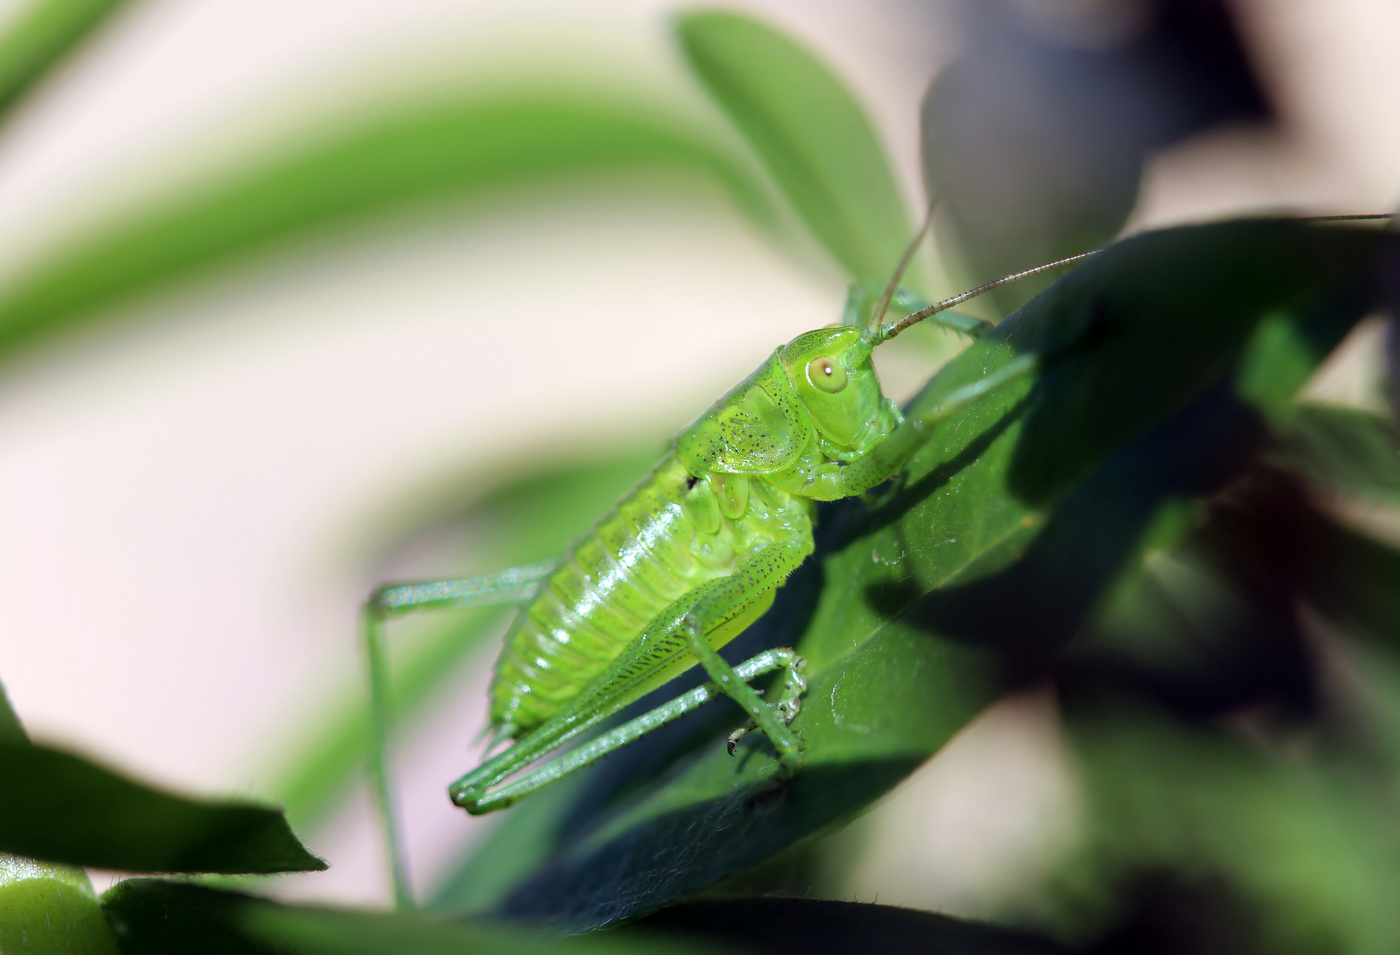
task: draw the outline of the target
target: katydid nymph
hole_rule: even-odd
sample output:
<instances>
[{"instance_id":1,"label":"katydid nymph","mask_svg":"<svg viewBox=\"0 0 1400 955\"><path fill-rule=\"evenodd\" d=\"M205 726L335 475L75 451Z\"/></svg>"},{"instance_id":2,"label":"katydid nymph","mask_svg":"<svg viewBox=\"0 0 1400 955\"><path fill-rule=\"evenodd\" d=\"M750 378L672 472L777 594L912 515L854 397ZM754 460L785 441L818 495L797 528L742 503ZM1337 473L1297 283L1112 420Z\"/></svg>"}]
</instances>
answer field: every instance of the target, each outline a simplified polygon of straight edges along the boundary
<instances>
[{"instance_id":1,"label":"katydid nymph","mask_svg":"<svg viewBox=\"0 0 1400 955\"><path fill-rule=\"evenodd\" d=\"M899 278L918 238L885 288L854 287L842 324L803 333L779 348L755 371L676 437L670 450L644 479L557 561L486 577L382 587L367 603L364 632L370 665L376 734L372 765L391 843L397 842L383 761L388 711L382 633L387 617L420 608L525 601L506 636L490 690L490 738L511 745L450 785L451 801L474 815L501 809L717 696L729 696L750 720L727 739L730 753L747 733L761 730L773 747L780 775L790 775L801 766L801 744L790 729L805 688L801 660L792 649L774 648L733 667L716 652L767 610L777 589L812 551L815 504L863 494L897 476L941 421L1000 387L1034 372L1044 355L1024 354L920 416L907 418L883 393L871 362L874 349L925 318L974 337L990 325L948 309L1007 282L1084 258L1089 252L1018 273L930 305L898 287ZM540 769L512 779L534 763L697 663L709 682L581 745ZM747 681L781 670L773 699L765 700ZM896 321L883 320L892 303L906 313Z\"/></svg>"}]
</instances>

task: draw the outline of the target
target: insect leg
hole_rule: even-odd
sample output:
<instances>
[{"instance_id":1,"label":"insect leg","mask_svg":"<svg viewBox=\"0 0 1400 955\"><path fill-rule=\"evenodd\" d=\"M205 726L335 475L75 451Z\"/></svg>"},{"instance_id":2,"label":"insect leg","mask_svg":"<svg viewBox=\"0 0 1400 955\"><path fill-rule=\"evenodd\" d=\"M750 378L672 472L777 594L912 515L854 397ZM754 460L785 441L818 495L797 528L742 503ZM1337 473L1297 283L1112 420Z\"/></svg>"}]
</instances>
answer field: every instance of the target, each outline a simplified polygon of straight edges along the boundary
<instances>
[{"instance_id":1,"label":"insect leg","mask_svg":"<svg viewBox=\"0 0 1400 955\"><path fill-rule=\"evenodd\" d=\"M388 617L421 609L448 607L466 608L523 600L532 594L538 581L552 568L553 561L505 570L496 574L480 577L383 586L377 589L366 603L363 613L362 633L370 683L371 730L369 743L368 768L389 855L396 905L401 910L411 909L413 905L406 863L402 849L401 823L389 774L388 745L392 722L389 673L384 643L384 629Z\"/></svg>"},{"instance_id":2,"label":"insect leg","mask_svg":"<svg viewBox=\"0 0 1400 955\"><path fill-rule=\"evenodd\" d=\"M494 791L469 800L453 798L457 803L471 813L480 814L507 808L534 792L600 759L613 751L634 741L649 732L727 693L715 682L708 682L655 708L569 752L537 771L500 787ZM802 661L792 649L778 648L766 651L734 667L734 674L745 682L781 668L795 673Z\"/></svg>"},{"instance_id":3,"label":"insect leg","mask_svg":"<svg viewBox=\"0 0 1400 955\"><path fill-rule=\"evenodd\" d=\"M477 577L386 585L378 588L370 598L368 612L389 616L420 609L439 608L465 608L520 601L531 597L538 581L548 574L555 564L552 560L503 570L494 574Z\"/></svg>"},{"instance_id":4,"label":"insect leg","mask_svg":"<svg viewBox=\"0 0 1400 955\"><path fill-rule=\"evenodd\" d=\"M686 615L684 622L691 648L715 684L749 714L754 724L768 736L779 756L779 764L785 774L792 774L801 763L800 745L773 707L763 702L757 693L705 640L703 627L696 612ZM730 754L738 738L747 732L747 728L729 739ZM799 681L801 661L797 660L788 672L796 674Z\"/></svg>"},{"instance_id":5,"label":"insect leg","mask_svg":"<svg viewBox=\"0 0 1400 955\"><path fill-rule=\"evenodd\" d=\"M598 678L566 706L511 747L476 768L448 787L453 803L475 814L505 807L498 794L487 791L634 701L657 672L695 651L693 636L697 625L702 636L737 615L780 585L813 549L810 534L774 543L752 554L733 574L707 583L662 611ZM733 697L766 729L772 723L776 749L786 757L784 766L795 766L797 743L754 692L724 663L707 643L703 643L711 658L696 653L723 693ZM531 790L554 780L557 761L508 786L505 791L515 793L528 784ZM596 750L597 739L579 748L578 753L592 754L585 761L592 761L620 744Z\"/></svg>"}]
</instances>

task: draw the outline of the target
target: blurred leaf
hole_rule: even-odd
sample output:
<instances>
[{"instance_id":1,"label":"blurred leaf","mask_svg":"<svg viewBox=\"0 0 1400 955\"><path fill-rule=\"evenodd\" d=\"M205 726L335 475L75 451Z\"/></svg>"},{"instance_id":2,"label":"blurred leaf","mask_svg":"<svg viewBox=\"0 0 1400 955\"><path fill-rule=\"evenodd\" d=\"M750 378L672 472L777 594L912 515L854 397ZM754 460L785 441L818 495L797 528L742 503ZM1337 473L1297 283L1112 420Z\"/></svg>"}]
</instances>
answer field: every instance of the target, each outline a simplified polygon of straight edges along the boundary
<instances>
[{"instance_id":1,"label":"blurred leaf","mask_svg":"<svg viewBox=\"0 0 1400 955\"><path fill-rule=\"evenodd\" d=\"M1340 491L1377 501L1400 504L1400 429L1387 417L1359 409L1333 405L1303 404L1276 448L1267 458L1273 463Z\"/></svg>"},{"instance_id":2,"label":"blurred leaf","mask_svg":"<svg viewBox=\"0 0 1400 955\"><path fill-rule=\"evenodd\" d=\"M28 738L21 722L12 707L2 684L0 684L0 745L5 744L26 743Z\"/></svg>"},{"instance_id":3,"label":"blurred leaf","mask_svg":"<svg viewBox=\"0 0 1400 955\"><path fill-rule=\"evenodd\" d=\"M148 788L75 756L38 745L0 743L0 850L52 861L132 871L159 871L241 873L320 870L326 865L302 848L278 811L248 804L198 802Z\"/></svg>"},{"instance_id":4,"label":"blurred leaf","mask_svg":"<svg viewBox=\"0 0 1400 955\"><path fill-rule=\"evenodd\" d=\"M737 13L705 11L684 14L677 20L678 38L693 70L750 143L791 204L826 250L854 280L887 281L913 232L902 199L873 128L857 101L821 61L784 34L754 19ZM916 267L908 284L918 287Z\"/></svg>"},{"instance_id":5,"label":"blurred leaf","mask_svg":"<svg viewBox=\"0 0 1400 955\"><path fill-rule=\"evenodd\" d=\"M1265 753L1218 734L1186 731L1144 711L1115 707L1076 715L1070 726L1090 801L1084 817L1092 823L1080 885L1068 887L1109 906L1138 873L1174 870L1192 882L1221 877L1256 909L1266 952L1393 952L1400 943L1400 931L1393 917L1393 897L1400 880L1400 832L1389 806L1357 787L1357 781L1306 759Z\"/></svg>"},{"instance_id":6,"label":"blurred leaf","mask_svg":"<svg viewBox=\"0 0 1400 955\"><path fill-rule=\"evenodd\" d=\"M396 209L555 178L645 167L679 168L711 177L725 187L745 211L762 218L766 209L761 189L749 180L746 168L712 144L704 132L629 103L573 92L531 92L399 104L356 122L353 128L275 147L237 171L180 191L95 231L11 279L0 291L0 355L40 336L81 325L101 309L156 290L193 273L297 237Z\"/></svg>"},{"instance_id":7,"label":"blurred leaf","mask_svg":"<svg viewBox=\"0 0 1400 955\"><path fill-rule=\"evenodd\" d=\"M471 535L474 571L485 573L550 558L562 552L570 542L570 528L586 526L644 474L657 457L654 448L619 450L605 458L555 466L543 472L521 475L486 491L454 495L449 506L424 518L422 523L439 525L448 520L472 524L477 532ZM303 831L325 818L349 784L363 773L368 735L367 685L347 697L344 688L324 694L333 701L320 708L329 716L301 734L278 755L281 766L269 791L286 806L286 815ZM488 637L499 634L510 607L443 612L444 623L393 652L391 666L396 724L407 727L429 708L435 697L461 675L458 665ZM393 648L394 626L388 630Z\"/></svg>"},{"instance_id":8,"label":"blurred leaf","mask_svg":"<svg viewBox=\"0 0 1400 955\"><path fill-rule=\"evenodd\" d=\"M1312 575L1305 583L1304 596L1317 607L1334 618L1387 641L1393 649L1400 649L1400 550L1342 527L1319 516Z\"/></svg>"},{"instance_id":9,"label":"blurred leaf","mask_svg":"<svg viewBox=\"0 0 1400 955\"><path fill-rule=\"evenodd\" d=\"M1347 627L1400 648L1400 549L1345 527L1318 506L1301 482L1286 472L1262 470L1212 504L1211 520L1203 530L1201 543L1219 565L1227 567L1242 589L1259 594L1294 613L1300 600Z\"/></svg>"},{"instance_id":10,"label":"blurred leaf","mask_svg":"<svg viewBox=\"0 0 1400 955\"><path fill-rule=\"evenodd\" d=\"M0 112L7 110L68 53L122 5L126 0L24 0L22 10L11 16L0 35Z\"/></svg>"},{"instance_id":11,"label":"blurred leaf","mask_svg":"<svg viewBox=\"0 0 1400 955\"><path fill-rule=\"evenodd\" d=\"M32 952L37 953L80 951L94 955L108 955L115 952L115 947L86 872L81 868L50 862L41 862L0 851L0 952ZM0 685L0 752L12 746L29 748L31 743Z\"/></svg>"},{"instance_id":12,"label":"blurred leaf","mask_svg":"<svg viewBox=\"0 0 1400 955\"><path fill-rule=\"evenodd\" d=\"M135 879L121 882L104 896L104 905L125 955L171 955L197 952L206 955L418 955L472 953L476 955L532 955L536 953L617 953L621 955L683 955L713 951L700 946L611 936L606 940L547 940L497 926L474 925L408 914L392 915L284 905L250 896L156 879Z\"/></svg>"},{"instance_id":13,"label":"blurred leaf","mask_svg":"<svg viewBox=\"0 0 1400 955\"><path fill-rule=\"evenodd\" d=\"M901 489L872 511L856 499L821 508L816 555L782 587L773 610L731 646L734 660L765 646L796 644L808 661L809 690L794 728L805 744L804 768L788 783L777 782L765 743L750 737L733 760L723 753L722 728L698 741L683 728L653 734L588 772L575 803L551 820L543 813L504 821L556 844L547 862L508 892L497 907L502 915L576 929L607 924L701 888L843 818L877 798L943 744L1021 673L1049 660L1079 629L1169 500L1213 491L1249 462L1267 433L1258 411L1240 401L1231 384L1261 319L1285 314L1323 356L1369 306L1369 262L1387 240L1383 233L1278 220L1234 222L1146 234L1120 243L1079 267L949 364L913 403L924 410L1026 351L1050 355L1040 377L1011 383L941 424L913 462ZM723 727L738 717L719 703L707 719Z\"/></svg>"},{"instance_id":14,"label":"blurred leaf","mask_svg":"<svg viewBox=\"0 0 1400 955\"><path fill-rule=\"evenodd\" d=\"M1054 942L1025 933L922 911L872 904L799 898L761 898L737 897L700 899L676 905L632 923L611 937L625 938L642 930L722 945L727 952L773 955L806 955L813 952L901 955L914 952L955 953L962 955L1051 955L1068 951Z\"/></svg>"},{"instance_id":15,"label":"blurred leaf","mask_svg":"<svg viewBox=\"0 0 1400 955\"><path fill-rule=\"evenodd\" d=\"M1300 327L1283 315L1265 317L1252 337L1235 380L1235 388L1238 394L1260 411L1274 429L1286 427L1297 412L1295 396L1317 365L1317 350L1315 344L1307 340Z\"/></svg>"}]
</instances>

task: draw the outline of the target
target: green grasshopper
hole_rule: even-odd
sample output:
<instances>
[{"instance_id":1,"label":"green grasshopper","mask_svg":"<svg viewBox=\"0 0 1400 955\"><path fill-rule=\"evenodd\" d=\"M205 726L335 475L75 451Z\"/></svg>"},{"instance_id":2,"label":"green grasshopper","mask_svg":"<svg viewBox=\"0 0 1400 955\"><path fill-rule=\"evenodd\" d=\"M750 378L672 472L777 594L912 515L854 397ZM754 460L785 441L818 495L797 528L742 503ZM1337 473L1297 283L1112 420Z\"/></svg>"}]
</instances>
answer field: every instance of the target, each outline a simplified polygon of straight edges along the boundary
<instances>
[{"instance_id":1,"label":"green grasshopper","mask_svg":"<svg viewBox=\"0 0 1400 955\"><path fill-rule=\"evenodd\" d=\"M366 603L364 635L370 666L375 736L371 762L391 849L399 844L384 758L389 717L382 633L387 617L423 608L466 607L527 600L505 638L490 690L490 749L503 740L514 743L450 785L450 800L474 815L502 809L718 696L729 696L750 719L727 738L731 756L742 736L760 729L774 747L780 775L791 775L801 763L801 744L789 728L805 688L801 658L790 648L771 649L733 667L716 652L768 610L777 589L813 550L814 503L862 495L898 475L940 422L998 388L1034 371L1044 356L1024 354L920 416L908 418L883 394L871 362L874 349L924 319L975 337L989 326L948 309L1007 282L1080 260L1089 252L1018 273L930 305L898 286L898 279L918 242L917 237L884 290L853 286L842 324L803 333L779 348L758 369L677 436L670 453L558 560L485 577L384 586ZM513 780L522 770L698 663L710 681L570 751L542 768ZM776 699L766 703L747 681L774 671L784 671ZM883 322L891 304L910 311L897 321ZM395 853L396 883L404 900L402 863Z\"/></svg>"}]
</instances>

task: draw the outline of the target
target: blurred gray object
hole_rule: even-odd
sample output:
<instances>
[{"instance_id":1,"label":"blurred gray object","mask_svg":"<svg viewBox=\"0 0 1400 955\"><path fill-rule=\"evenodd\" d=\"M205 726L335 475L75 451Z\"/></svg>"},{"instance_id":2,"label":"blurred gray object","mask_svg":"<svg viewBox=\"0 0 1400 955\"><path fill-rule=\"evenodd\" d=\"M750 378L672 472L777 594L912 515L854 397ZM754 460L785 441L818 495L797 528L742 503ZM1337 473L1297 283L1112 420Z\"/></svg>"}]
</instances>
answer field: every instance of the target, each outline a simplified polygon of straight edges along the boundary
<instances>
[{"instance_id":1,"label":"blurred gray object","mask_svg":"<svg viewBox=\"0 0 1400 955\"><path fill-rule=\"evenodd\" d=\"M1210 127L1233 122L1271 122L1275 116L1253 72L1228 5L1224 0L1145 0L1141 2L1068 4L999 0L966 5L968 37L964 53L934 79L923 103L923 171L928 194L940 196L937 231L942 251L961 261L969 284L1101 245L1117 234L1135 204L1144 161L1151 152ZM1002 292L998 304L1008 310L1035 293L1034 282Z\"/></svg>"}]
</instances>

